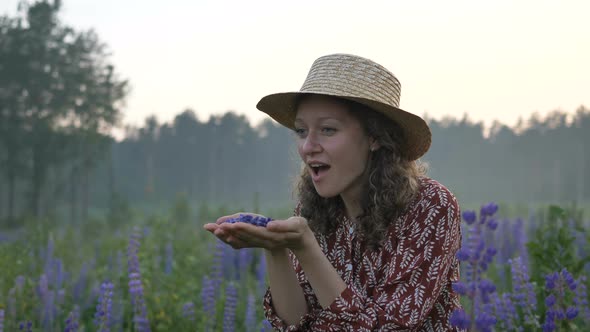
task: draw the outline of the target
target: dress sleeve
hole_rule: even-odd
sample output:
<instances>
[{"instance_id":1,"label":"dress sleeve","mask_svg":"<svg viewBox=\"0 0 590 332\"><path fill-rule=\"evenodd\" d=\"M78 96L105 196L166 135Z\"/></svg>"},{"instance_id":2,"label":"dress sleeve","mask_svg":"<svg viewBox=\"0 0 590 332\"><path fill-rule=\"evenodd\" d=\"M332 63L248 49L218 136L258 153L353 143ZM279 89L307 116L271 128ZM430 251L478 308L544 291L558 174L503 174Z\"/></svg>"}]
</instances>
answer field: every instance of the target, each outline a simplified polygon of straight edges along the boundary
<instances>
[{"instance_id":1,"label":"dress sleeve","mask_svg":"<svg viewBox=\"0 0 590 332\"><path fill-rule=\"evenodd\" d=\"M316 318L317 313L321 310L321 306L296 257L289 251L289 256L306 300L308 309L308 313L301 317L301 318L297 324L289 325L282 320L277 314L272 303L272 298L270 290L270 287L268 287L264 296L263 303L265 317L276 331L309 331L309 326ZM301 203L298 203L293 214L297 217L300 213Z\"/></svg>"},{"instance_id":2,"label":"dress sleeve","mask_svg":"<svg viewBox=\"0 0 590 332\"><path fill-rule=\"evenodd\" d=\"M445 188L411 210L406 219L402 236L396 240L393 235L384 244L380 259L375 260L365 256L360 268L364 271L370 269L379 270L373 293L366 295L362 290L349 285L330 306L318 312L316 320L312 322L311 330L318 331L332 330L345 331L370 331L377 329L392 331L413 330L425 323L432 310L445 310L439 306L434 308L444 288L449 287L449 271L456 263L455 254L461 243L459 208L455 198Z\"/></svg>"}]
</instances>

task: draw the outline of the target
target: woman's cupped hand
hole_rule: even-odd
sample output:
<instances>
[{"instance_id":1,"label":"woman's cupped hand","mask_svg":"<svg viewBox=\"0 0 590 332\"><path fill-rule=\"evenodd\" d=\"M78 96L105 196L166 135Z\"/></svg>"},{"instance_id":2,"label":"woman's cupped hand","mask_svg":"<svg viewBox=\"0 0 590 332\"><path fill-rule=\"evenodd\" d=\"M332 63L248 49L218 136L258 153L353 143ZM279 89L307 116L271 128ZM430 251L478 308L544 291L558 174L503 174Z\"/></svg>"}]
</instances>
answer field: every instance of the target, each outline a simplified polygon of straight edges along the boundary
<instances>
[{"instance_id":1,"label":"woman's cupped hand","mask_svg":"<svg viewBox=\"0 0 590 332\"><path fill-rule=\"evenodd\" d=\"M230 223L226 221L233 218L237 218L242 214L263 217L259 215L251 213L237 213L235 214L221 217L214 223L209 223L204 225L205 229L213 234L222 241L236 249L257 247L266 249L270 251L287 248L293 250L301 249L308 238L313 236L306 219L302 217L291 217L285 220L273 220L267 223L266 227L262 227L242 222Z\"/></svg>"}]
</instances>

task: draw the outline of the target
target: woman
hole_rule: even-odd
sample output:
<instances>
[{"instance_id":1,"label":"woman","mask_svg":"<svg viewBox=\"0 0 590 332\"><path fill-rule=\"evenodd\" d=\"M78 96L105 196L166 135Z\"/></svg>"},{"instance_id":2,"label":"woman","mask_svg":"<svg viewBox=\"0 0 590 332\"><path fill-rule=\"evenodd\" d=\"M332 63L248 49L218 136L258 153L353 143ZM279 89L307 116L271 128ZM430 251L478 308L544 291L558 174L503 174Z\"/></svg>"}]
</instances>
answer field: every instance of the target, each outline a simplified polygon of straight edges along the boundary
<instances>
[{"instance_id":1,"label":"woman","mask_svg":"<svg viewBox=\"0 0 590 332\"><path fill-rule=\"evenodd\" d=\"M399 108L400 84L392 73L373 61L353 55L335 54L322 57L315 61L300 91L268 95L261 99L256 107L296 133L298 150L304 166L298 186L299 200L293 218L268 222L266 228L243 223L224 223L237 215L220 217L215 224L204 225L206 229L234 248L257 247L264 248L270 285L264 299L265 314L275 329L282 331L446 331L455 329L449 323L450 314L460 306L458 295L452 290L452 283L459 280L459 265L455 255L461 244L459 207L455 198L444 186L424 176L424 171L415 161L429 149L431 138L430 130L424 120Z\"/></svg>"}]
</instances>

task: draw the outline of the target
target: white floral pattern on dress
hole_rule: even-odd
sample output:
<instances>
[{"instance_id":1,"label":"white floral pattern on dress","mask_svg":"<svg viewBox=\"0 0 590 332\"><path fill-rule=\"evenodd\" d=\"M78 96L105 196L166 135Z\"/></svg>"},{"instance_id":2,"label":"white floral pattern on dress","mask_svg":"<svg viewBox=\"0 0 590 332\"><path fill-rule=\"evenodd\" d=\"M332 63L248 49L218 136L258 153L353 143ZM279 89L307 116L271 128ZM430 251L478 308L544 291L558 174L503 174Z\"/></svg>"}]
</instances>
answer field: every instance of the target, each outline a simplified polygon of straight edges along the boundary
<instances>
[{"instance_id":1,"label":"white floral pattern on dress","mask_svg":"<svg viewBox=\"0 0 590 332\"><path fill-rule=\"evenodd\" d=\"M393 226L389 228L384 244L377 250L371 250L360 243L355 236L353 223L344 217L332 234L318 236L318 241L324 253L348 287L326 308L321 307L296 257L291 254L291 259L310 310L296 325L287 325L274 311L270 289L266 293L264 299L265 316L277 331L453 331L458 330L450 325L449 318L454 309L460 308L459 296L452 290L452 283L459 280L459 263L455 256L461 244L460 213L457 201L451 192L437 181L425 177L420 179L420 191L418 196L399 220L402 229L394 235ZM300 212L296 207L295 215Z\"/></svg>"}]
</instances>

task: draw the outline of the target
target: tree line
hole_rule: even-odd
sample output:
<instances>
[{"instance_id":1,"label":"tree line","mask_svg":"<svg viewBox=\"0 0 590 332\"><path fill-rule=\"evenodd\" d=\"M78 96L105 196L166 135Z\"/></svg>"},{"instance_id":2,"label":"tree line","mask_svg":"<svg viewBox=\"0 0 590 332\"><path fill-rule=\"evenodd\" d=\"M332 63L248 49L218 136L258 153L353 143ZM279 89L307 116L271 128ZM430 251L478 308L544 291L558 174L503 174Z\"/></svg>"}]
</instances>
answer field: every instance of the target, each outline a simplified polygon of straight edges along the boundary
<instances>
[{"instance_id":1,"label":"tree line","mask_svg":"<svg viewBox=\"0 0 590 332\"><path fill-rule=\"evenodd\" d=\"M245 116L230 112L200 121L193 110L184 110L169 123L160 123L152 115L138 128L127 128L125 138L117 142L110 134L110 129L120 125L123 103L129 90L128 81L120 78L109 59L107 48L93 31L79 32L61 23L58 18L61 1L20 2L18 17L0 17L0 218L12 218L25 215L41 216L51 214L67 215L73 220L85 219L93 211L109 211L121 202L158 210L181 195L194 204L208 203L249 209L254 205L266 208L291 204L293 186L301 167L291 132L269 120L253 126ZM512 128L496 121L489 129L467 117L437 120L426 117L433 134L433 146L422 159L429 164L429 175L452 189L461 202L478 203L491 200L523 203L540 202L590 202L590 156L586 142L590 142L590 111L581 105L572 116L560 110L543 117L535 114Z\"/></svg>"}]
</instances>

